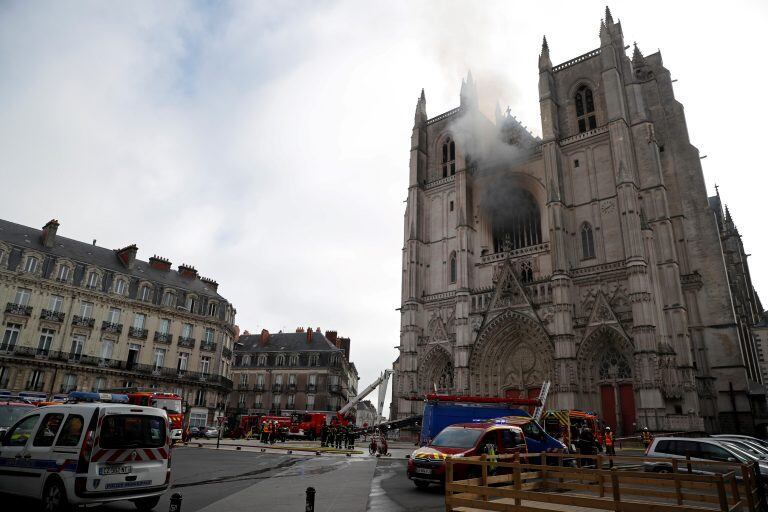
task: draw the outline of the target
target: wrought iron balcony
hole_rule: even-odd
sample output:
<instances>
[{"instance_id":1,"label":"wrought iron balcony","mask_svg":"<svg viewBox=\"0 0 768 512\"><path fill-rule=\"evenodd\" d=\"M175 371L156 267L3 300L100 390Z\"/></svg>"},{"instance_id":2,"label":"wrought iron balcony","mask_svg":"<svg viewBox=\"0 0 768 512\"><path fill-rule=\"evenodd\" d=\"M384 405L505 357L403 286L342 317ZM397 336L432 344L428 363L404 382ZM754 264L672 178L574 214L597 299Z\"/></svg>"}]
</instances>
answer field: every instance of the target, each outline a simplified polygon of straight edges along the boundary
<instances>
[{"instance_id":1,"label":"wrought iron balcony","mask_svg":"<svg viewBox=\"0 0 768 512\"><path fill-rule=\"evenodd\" d=\"M312 393L316 392L317 391L317 387L316 384L308 384L307 387L307 392Z\"/></svg>"},{"instance_id":2,"label":"wrought iron balcony","mask_svg":"<svg viewBox=\"0 0 768 512\"><path fill-rule=\"evenodd\" d=\"M50 352L51 352L50 349L44 348L37 348L36 351L35 357L38 358L43 359L47 358Z\"/></svg>"},{"instance_id":3,"label":"wrought iron balcony","mask_svg":"<svg viewBox=\"0 0 768 512\"><path fill-rule=\"evenodd\" d=\"M231 359L232 354L232 350L229 349L225 347L225 348L222 349L222 356L227 359Z\"/></svg>"},{"instance_id":4,"label":"wrought iron balcony","mask_svg":"<svg viewBox=\"0 0 768 512\"><path fill-rule=\"evenodd\" d=\"M7 313L20 316L27 316L27 317L31 316L32 306L23 305L9 302L6 306L5 311Z\"/></svg>"},{"instance_id":5,"label":"wrought iron balcony","mask_svg":"<svg viewBox=\"0 0 768 512\"><path fill-rule=\"evenodd\" d=\"M117 334L121 333L123 328L123 324L117 323L113 323L103 320L101 330L110 333L117 333Z\"/></svg>"},{"instance_id":6,"label":"wrought iron balcony","mask_svg":"<svg viewBox=\"0 0 768 512\"><path fill-rule=\"evenodd\" d=\"M177 344L179 347L190 348L194 348L195 344L195 340L194 338L186 337L179 336Z\"/></svg>"},{"instance_id":7,"label":"wrought iron balcony","mask_svg":"<svg viewBox=\"0 0 768 512\"><path fill-rule=\"evenodd\" d=\"M131 326L129 329L128 336L132 338L138 339L145 340L147 339L148 331L147 329L142 329Z\"/></svg>"},{"instance_id":8,"label":"wrought iron balcony","mask_svg":"<svg viewBox=\"0 0 768 512\"><path fill-rule=\"evenodd\" d=\"M94 318L79 316L81 315L73 315L72 321L72 325L74 326L92 328L94 327L95 320Z\"/></svg>"},{"instance_id":9,"label":"wrought iron balcony","mask_svg":"<svg viewBox=\"0 0 768 512\"><path fill-rule=\"evenodd\" d=\"M154 341L158 343L169 344L170 344L172 340L172 336L170 333L166 332L162 332L156 331L154 335Z\"/></svg>"},{"instance_id":10,"label":"wrought iron balcony","mask_svg":"<svg viewBox=\"0 0 768 512\"><path fill-rule=\"evenodd\" d=\"M272 392L273 392L277 393L282 392L283 387L282 384L273 384L272 388Z\"/></svg>"},{"instance_id":11,"label":"wrought iron balcony","mask_svg":"<svg viewBox=\"0 0 768 512\"><path fill-rule=\"evenodd\" d=\"M35 384L31 382L27 382L27 384L25 390L32 391L43 391L44 387L44 383L39 383Z\"/></svg>"},{"instance_id":12,"label":"wrought iron balcony","mask_svg":"<svg viewBox=\"0 0 768 512\"><path fill-rule=\"evenodd\" d=\"M44 320L52 321L57 322L63 322L65 314L62 312L45 309L42 308L40 318Z\"/></svg>"},{"instance_id":13,"label":"wrought iron balcony","mask_svg":"<svg viewBox=\"0 0 768 512\"><path fill-rule=\"evenodd\" d=\"M263 404L256 402L258 403L254 403L254 409L262 409Z\"/></svg>"},{"instance_id":14,"label":"wrought iron balcony","mask_svg":"<svg viewBox=\"0 0 768 512\"><path fill-rule=\"evenodd\" d=\"M290 391L296 391L297 387L295 383L290 383L287 385L287 389Z\"/></svg>"},{"instance_id":15,"label":"wrought iron balcony","mask_svg":"<svg viewBox=\"0 0 768 512\"><path fill-rule=\"evenodd\" d=\"M200 350L210 352L215 352L216 350L217 344L213 342L201 342Z\"/></svg>"},{"instance_id":16,"label":"wrought iron balcony","mask_svg":"<svg viewBox=\"0 0 768 512\"><path fill-rule=\"evenodd\" d=\"M254 385L254 390L260 392L264 391L265 387L263 383L259 384L258 383Z\"/></svg>"},{"instance_id":17,"label":"wrought iron balcony","mask_svg":"<svg viewBox=\"0 0 768 512\"><path fill-rule=\"evenodd\" d=\"M338 384L329 384L328 386L328 390L331 392L340 392L341 390L341 386Z\"/></svg>"}]
</instances>

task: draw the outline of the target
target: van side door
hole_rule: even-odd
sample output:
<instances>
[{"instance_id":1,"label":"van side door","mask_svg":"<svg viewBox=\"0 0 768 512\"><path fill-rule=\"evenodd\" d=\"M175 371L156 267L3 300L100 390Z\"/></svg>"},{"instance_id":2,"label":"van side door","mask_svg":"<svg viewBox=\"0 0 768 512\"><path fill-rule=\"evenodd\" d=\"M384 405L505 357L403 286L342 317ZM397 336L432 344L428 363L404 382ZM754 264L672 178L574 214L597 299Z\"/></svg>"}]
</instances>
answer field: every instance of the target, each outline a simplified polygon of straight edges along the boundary
<instances>
[{"instance_id":1,"label":"van side door","mask_svg":"<svg viewBox=\"0 0 768 512\"><path fill-rule=\"evenodd\" d=\"M39 480L39 474L31 466L31 455L26 448L31 444L31 439L36 431L36 427L40 419L40 414L35 414L21 419L11 428L7 432L0 447L0 491L5 492L24 495L25 489L31 488L29 480Z\"/></svg>"}]
</instances>

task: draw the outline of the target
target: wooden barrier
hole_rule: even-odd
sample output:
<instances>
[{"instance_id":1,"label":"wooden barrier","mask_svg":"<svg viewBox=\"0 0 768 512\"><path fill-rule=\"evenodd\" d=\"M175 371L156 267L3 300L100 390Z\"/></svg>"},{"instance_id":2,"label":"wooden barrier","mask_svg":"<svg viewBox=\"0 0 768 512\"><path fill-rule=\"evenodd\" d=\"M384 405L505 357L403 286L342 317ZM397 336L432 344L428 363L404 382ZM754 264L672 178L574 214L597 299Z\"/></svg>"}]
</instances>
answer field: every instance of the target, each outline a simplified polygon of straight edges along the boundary
<instances>
[{"instance_id":1,"label":"wooden barrier","mask_svg":"<svg viewBox=\"0 0 768 512\"><path fill-rule=\"evenodd\" d=\"M490 510L499 511L540 512L544 510L569 510L569 507L627 512L688 512L709 511L732 512L742 511L753 512L760 510L761 496L759 492L758 474L754 465L693 461L696 466L710 466L714 474L698 474L688 471L689 466L680 464L674 459L667 459L621 456L614 457L577 455L586 462L593 460L585 467L571 467L563 463L575 456L543 453L453 458L446 459L445 504L448 511ZM667 473L642 471L643 462L669 462L674 471ZM480 477L454 481L455 465L473 466L469 472ZM617 465L619 459L631 463L624 466Z\"/></svg>"}]
</instances>

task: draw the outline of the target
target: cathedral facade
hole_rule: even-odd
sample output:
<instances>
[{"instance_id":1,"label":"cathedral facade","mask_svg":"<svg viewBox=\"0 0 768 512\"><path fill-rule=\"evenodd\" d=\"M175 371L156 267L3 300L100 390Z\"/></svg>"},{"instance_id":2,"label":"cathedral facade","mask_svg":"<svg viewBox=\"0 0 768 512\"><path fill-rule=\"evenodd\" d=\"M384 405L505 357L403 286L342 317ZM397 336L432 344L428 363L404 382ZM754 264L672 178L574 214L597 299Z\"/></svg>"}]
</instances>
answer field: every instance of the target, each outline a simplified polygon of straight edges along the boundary
<instances>
[{"instance_id":1,"label":"cathedral facade","mask_svg":"<svg viewBox=\"0 0 768 512\"><path fill-rule=\"evenodd\" d=\"M718 195L708 199L698 151L689 141L682 104L675 99L670 75L658 53L644 56L636 46L628 58L620 24L607 9L599 30L600 48L553 67L545 38L539 58L539 88L542 138L533 137L512 115L497 110L494 122L478 111L476 84L470 74L462 84L459 107L429 119L423 90L417 103L411 145L409 189L404 226L400 354L394 365L392 418L403 418L420 413L424 404L417 398L431 392L487 396L537 397L544 380L551 383L548 408L593 410L621 434L630 433L645 426L653 430L754 431L765 416L765 392L751 327L763 313L744 261L733 262L734 254L745 256L739 240L725 239L731 216L724 214Z\"/></svg>"}]
</instances>

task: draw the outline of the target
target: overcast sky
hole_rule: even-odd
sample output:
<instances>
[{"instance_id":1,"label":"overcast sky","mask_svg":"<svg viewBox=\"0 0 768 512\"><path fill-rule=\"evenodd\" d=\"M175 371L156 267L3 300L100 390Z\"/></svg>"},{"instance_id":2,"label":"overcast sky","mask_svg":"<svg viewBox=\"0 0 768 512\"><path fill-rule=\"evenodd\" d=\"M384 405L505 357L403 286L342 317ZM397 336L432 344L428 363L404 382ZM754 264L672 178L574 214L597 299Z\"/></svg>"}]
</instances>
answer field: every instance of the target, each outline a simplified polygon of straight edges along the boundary
<instances>
[{"instance_id":1,"label":"overcast sky","mask_svg":"<svg viewBox=\"0 0 768 512\"><path fill-rule=\"evenodd\" d=\"M597 48L603 2L449 2L445 1L163 2L0 2L0 217L38 228L53 217L61 220L60 235L115 248L135 242L144 261L154 253L191 266L220 283L219 292L236 305L241 330L294 330L298 325L334 329L352 338L352 358L361 373L361 389L396 358L398 341L402 234L413 111L421 88L425 87L429 117L456 107L461 79L470 68L478 83L482 109L490 115L498 99L539 136L537 59L543 34L547 35L554 65ZM612 3L613 18L621 20L627 45L635 41L646 55L661 48L665 65L674 75L676 96L685 106L691 140L700 149L709 192L717 182L743 237L757 290L768 300L768 238L764 235L767 170L764 160L764 122L768 117L765 97L768 2L634 2Z\"/></svg>"}]
</instances>

